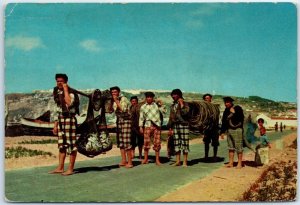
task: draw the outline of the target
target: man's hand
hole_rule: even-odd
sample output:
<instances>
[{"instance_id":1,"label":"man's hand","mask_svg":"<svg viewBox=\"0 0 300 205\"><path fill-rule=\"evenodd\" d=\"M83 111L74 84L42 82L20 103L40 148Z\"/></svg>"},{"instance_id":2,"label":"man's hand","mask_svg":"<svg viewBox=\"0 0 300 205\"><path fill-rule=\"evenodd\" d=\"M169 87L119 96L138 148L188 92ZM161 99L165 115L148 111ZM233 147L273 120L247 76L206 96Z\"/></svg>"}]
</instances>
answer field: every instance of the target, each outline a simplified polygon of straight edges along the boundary
<instances>
[{"instance_id":1,"label":"man's hand","mask_svg":"<svg viewBox=\"0 0 300 205\"><path fill-rule=\"evenodd\" d=\"M180 103L181 109L184 105L184 102L182 98L179 98L178 101L179 105Z\"/></svg>"},{"instance_id":2,"label":"man's hand","mask_svg":"<svg viewBox=\"0 0 300 205\"><path fill-rule=\"evenodd\" d=\"M57 135L58 133L58 124L56 121L54 124L54 127L52 131L54 135Z\"/></svg>"},{"instance_id":3,"label":"man's hand","mask_svg":"<svg viewBox=\"0 0 300 205\"><path fill-rule=\"evenodd\" d=\"M172 129L169 129L168 134L168 136L172 136L174 132L173 131Z\"/></svg>"},{"instance_id":4,"label":"man's hand","mask_svg":"<svg viewBox=\"0 0 300 205\"><path fill-rule=\"evenodd\" d=\"M222 139L224 139L224 133L222 133L219 137Z\"/></svg>"},{"instance_id":5,"label":"man's hand","mask_svg":"<svg viewBox=\"0 0 300 205\"><path fill-rule=\"evenodd\" d=\"M144 134L144 131L143 127L140 127L140 133L143 134Z\"/></svg>"},{"instance_id":6,"label":"man's hand","mask_svg":"<svg viewBox=\"0 0 300 205\"><path fill-rule=\"evenodd\" d=\"M235 111L233 107L231 107L230 110L231 113L235 113Z\"/></svg>"}]
</instances>

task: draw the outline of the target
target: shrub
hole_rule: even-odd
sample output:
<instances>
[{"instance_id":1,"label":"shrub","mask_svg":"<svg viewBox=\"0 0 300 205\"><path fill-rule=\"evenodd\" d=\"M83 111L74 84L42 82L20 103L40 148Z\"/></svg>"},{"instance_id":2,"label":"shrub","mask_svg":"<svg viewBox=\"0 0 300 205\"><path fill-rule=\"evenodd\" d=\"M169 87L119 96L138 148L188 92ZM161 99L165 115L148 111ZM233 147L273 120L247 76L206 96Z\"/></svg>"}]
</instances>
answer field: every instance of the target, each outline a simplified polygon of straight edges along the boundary
<instances>
[{"instance_id":1,"label":"shrub","mask_svg":"<svg viewBox=\"0 0 300 205\"><path fill-rule=\"evenodd\" d=\"M29 149L19 146L18 147L6 148L5 149L5 159L16 158L25 157L29 157L41 155L46 155L50 156L54 155L50 152L46 152L39 150L33 150Z\"/></svg>"}]
</instances>

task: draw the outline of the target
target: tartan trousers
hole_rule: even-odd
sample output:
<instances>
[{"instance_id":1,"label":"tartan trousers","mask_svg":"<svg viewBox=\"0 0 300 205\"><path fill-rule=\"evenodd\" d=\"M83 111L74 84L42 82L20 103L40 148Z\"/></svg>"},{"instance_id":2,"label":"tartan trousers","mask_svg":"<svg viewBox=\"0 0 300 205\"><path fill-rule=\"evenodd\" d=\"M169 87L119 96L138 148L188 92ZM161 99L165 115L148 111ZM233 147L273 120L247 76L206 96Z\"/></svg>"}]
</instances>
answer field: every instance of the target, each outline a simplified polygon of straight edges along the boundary
<instances>
[{"instance_id":1,"label":"tartan trousers","mask_svg":"<svg viewBox=\"0 0 300 205\"><path fill-rule=\"evenodd\" d=\"M152 124L151 127L145 127L144 134L144 150L149 150L150 148L151 139L152 135L154 139L153 142L153 150L158 151L160 151L161 147L161 131L160 127L156 126Z\"/></svg>"},{"instance_id":2,"label":"tartan trousers","mask_svg":"<svg viewBox=\"0 0 300 205\"><path fill-rule=\"evenodd\" d=\"M188 153L189 151L189 125L184 125L175 123L173 128L174 142L175 152L183 151L183 153Z\"/></svg>"},{"instance_id":3,"label":"tartan trousers","mask_svg":"<svg viewBox=\"0 0 300 205\"><path fill-rule=\"evenodd\" d=\"M59 115L58 118L58 148L61 149L66 149L68 154L69 154L73 151L75 151L77 150L76 141L77 140L76 136L76 132L77 122L75 116L66 117L62 115Z\"/></svg>"},{"instance_id":4,"label":"tartan trousers","mask_svg":"<svg viewBox=\"0 0 300 205\"><path fill-rule=\"evenodd\" d=\"M131 149L132 145L131 144L131 120L125 120L121 118L120 117L117 121L117 144L120 149L123 149L127 150Z\"/></svg>"}]
</instances>

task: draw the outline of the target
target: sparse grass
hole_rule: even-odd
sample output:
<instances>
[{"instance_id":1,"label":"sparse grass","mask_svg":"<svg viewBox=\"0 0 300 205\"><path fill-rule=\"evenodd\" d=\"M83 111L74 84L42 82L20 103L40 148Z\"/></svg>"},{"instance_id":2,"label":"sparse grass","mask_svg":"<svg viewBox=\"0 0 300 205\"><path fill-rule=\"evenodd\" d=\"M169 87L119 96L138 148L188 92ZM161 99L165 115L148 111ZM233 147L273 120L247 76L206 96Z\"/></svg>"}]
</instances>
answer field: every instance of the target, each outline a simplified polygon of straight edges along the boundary
<instances>
[{"instance_id":1,"label":"sparse grass","mask_svg":"<svg viewBox=\"0 0 300 205\"><path fill-rule=\"evenodd\" d=\"M19 146L18 147L6 148L5 149L5 159L15 158L26 157L31 157L41 155L46 155L50 156L54 155L50 152L46 152L39 150L33 150L29 149Z\"/></svg>"},{"instance_id":2,"label":"sparse grass","mask_svg":"<svg viewBox=\"0 0 300 205\"><path fill-rule=\"evenodd\" d=\"M29 140L31 141L26 140L18 143L19 144L57 144L57 140L52 139L48 139L46 140Z\"/></svg>"}]
</instances>

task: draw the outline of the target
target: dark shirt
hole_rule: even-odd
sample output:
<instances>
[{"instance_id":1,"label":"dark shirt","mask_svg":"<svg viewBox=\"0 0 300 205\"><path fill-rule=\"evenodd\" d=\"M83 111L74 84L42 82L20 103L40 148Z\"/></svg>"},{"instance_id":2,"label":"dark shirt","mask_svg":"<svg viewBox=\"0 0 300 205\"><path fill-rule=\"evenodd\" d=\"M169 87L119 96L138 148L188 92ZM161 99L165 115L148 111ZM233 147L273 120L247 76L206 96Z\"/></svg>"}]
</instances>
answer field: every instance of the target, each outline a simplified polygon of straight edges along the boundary
<instances>
[{"instance_id":1,"label":"dark shirt","mask_svg":"<svg viewBox=\"0 0 300 205\"><path fill-rule=\"evenodd\" d=\"M172 128L175 123L187 125L189 123L188 121L189 115L189 111L190 109L188 103L184 102L184 107L183 105L182 109L178 102L174 102L171 106L170 113L169 121L167 126L168 128Z\"/></svg>"},{"instance_id":2,"label":"dark shirt","mask_svg":"<svg viewBox=\"0 0 300 205\"><path fill-rule=\"evenodd\" d=\"M243 128L244 117L243 110L240 106L234 106L235 113L231 113L230 110L230 108L226 108L223 113L221 130L221 134L226 132L228 129L232 129Z\"/></svg>"}]
</instances>

